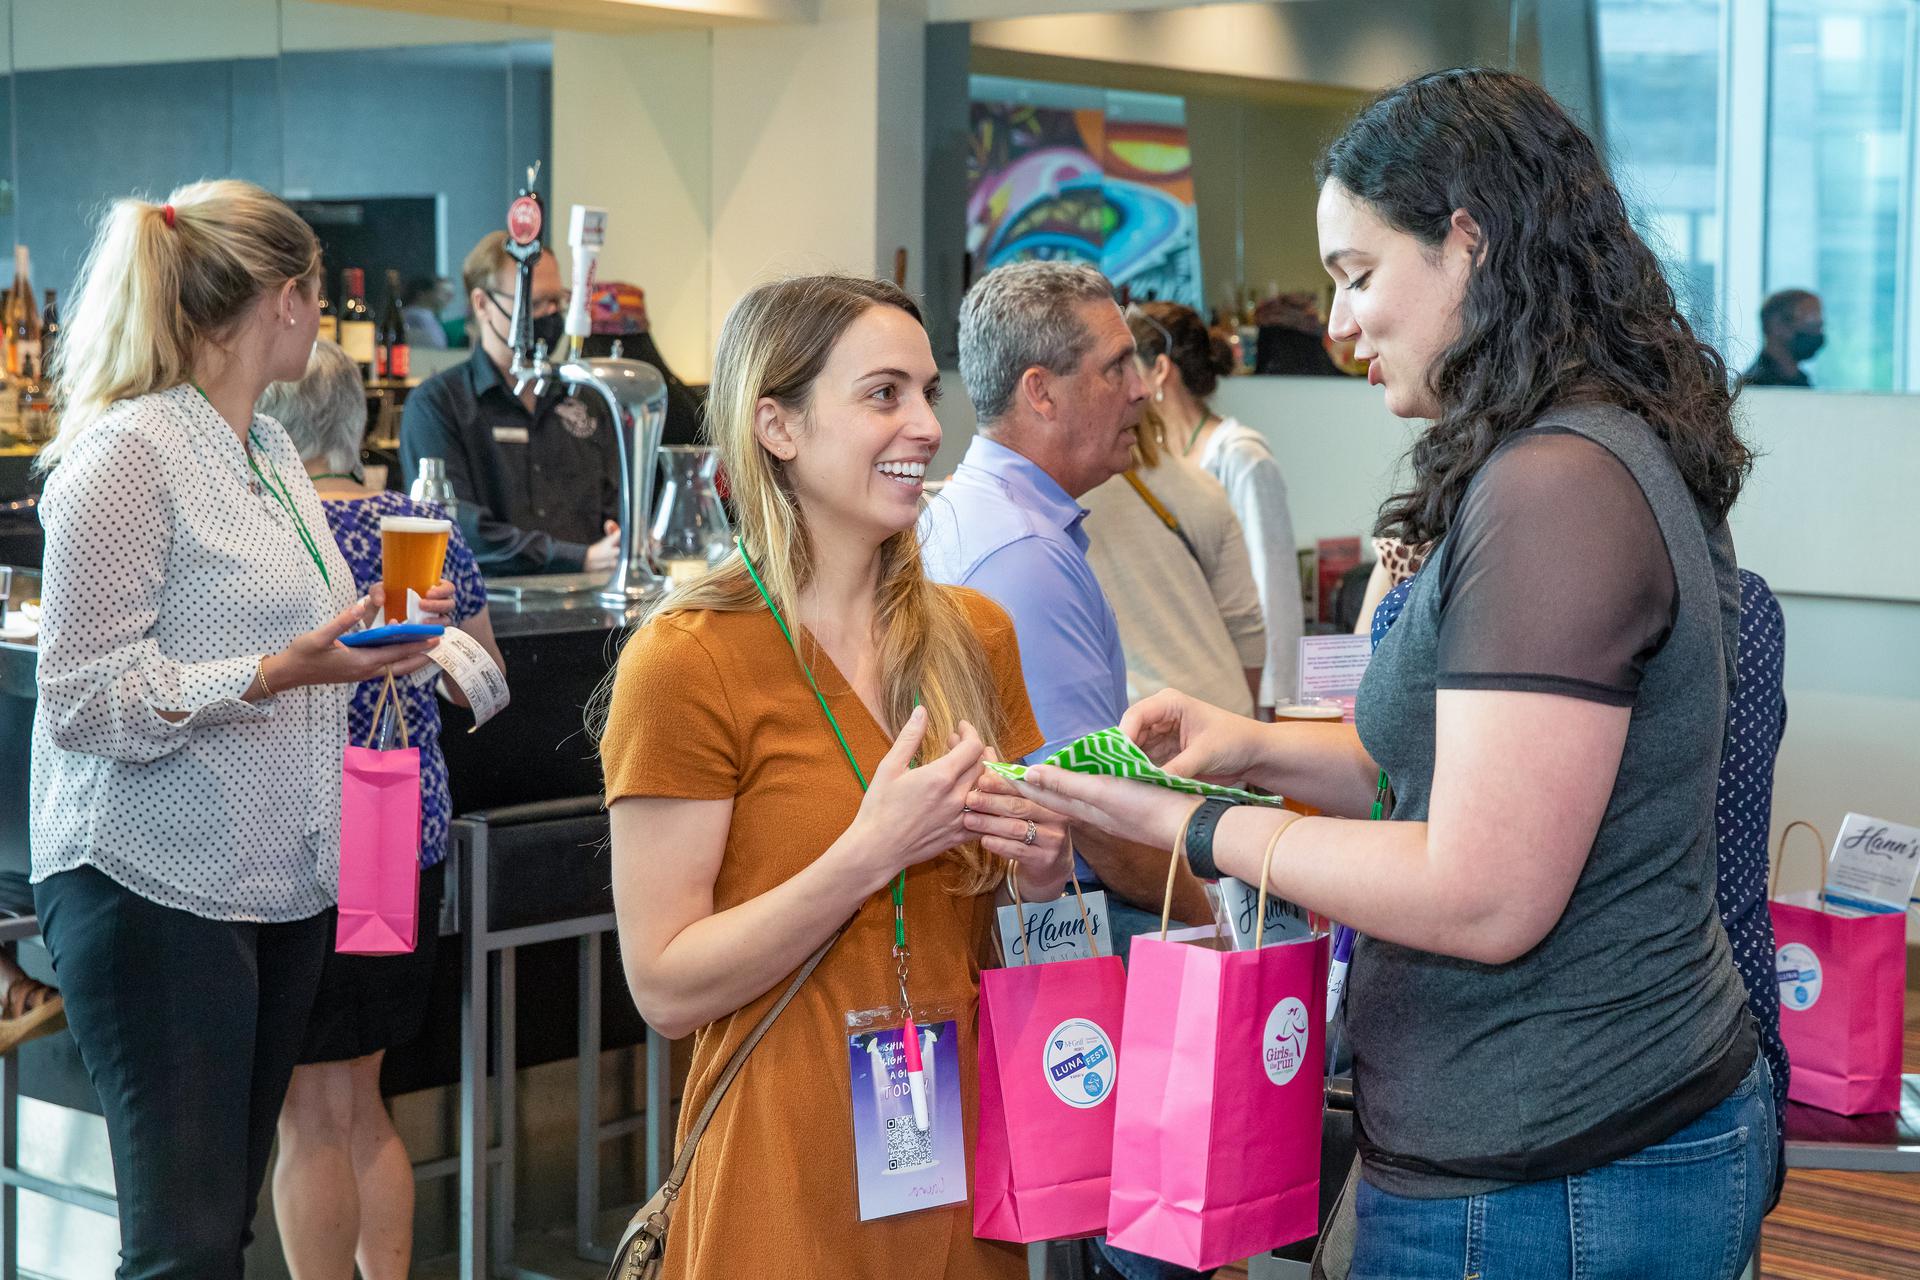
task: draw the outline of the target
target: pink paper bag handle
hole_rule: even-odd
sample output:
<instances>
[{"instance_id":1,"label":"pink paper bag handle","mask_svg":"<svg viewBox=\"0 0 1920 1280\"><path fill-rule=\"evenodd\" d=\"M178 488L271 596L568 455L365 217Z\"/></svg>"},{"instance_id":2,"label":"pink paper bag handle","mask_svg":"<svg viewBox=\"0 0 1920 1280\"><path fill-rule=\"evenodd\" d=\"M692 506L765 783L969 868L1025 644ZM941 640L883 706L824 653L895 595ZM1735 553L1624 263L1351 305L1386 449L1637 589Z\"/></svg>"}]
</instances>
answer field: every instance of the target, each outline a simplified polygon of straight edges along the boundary
<instances>
[{"instance_id":1,"label":"pink paper bag handle","mask_svg":"<svg viewBox=\"0 0 1920 1280\"><path fill-rule=\"evenodd\" d=\"M389 668L373 709L371 722L366 746L370 749L374 748L379 729L380 716L389 694L393 694L393 704L400 737L401 746L404 750L410 746L402 701L397 691L392 673Z\"/></svg>"},{"instance_id":2,"label":"pink paper bag handle","mask_svg":"<svg viewBox=\"0 0 1920 1280\"><path fill-rule=\"evenodd\" d=\"M1818 847L1823 853L1827 846L1823 834L1812 823L1802 820L1795 820L1783 828L1776 843L1770 871L1768 886L1770 901L1775 895L1775 887L1787 839L1794 829L1803 828L1809 831L1818 843ZM1827 900L1823 874L1818 898L1821 910L1825 911Z\"/></svg>"},{"instance_id":3,"label":"pink paper bag handle","mask_svg":"<svg viewBox=\"0 0 1920 1280\"><path fill-rule=\"evenodd\" d=\"M1100 958L1097 941L1091 928L1083 895L1076 876L1069 875L1069 883L1073 889L1084 931L1092 951L1092 958ZM1008 865L1008 883L1014 903L1022 937L1026 936L1026 924L1024 914L1024 906L1018 886L1018 864L1009 858Z\"/></svg>"}]
</instances>

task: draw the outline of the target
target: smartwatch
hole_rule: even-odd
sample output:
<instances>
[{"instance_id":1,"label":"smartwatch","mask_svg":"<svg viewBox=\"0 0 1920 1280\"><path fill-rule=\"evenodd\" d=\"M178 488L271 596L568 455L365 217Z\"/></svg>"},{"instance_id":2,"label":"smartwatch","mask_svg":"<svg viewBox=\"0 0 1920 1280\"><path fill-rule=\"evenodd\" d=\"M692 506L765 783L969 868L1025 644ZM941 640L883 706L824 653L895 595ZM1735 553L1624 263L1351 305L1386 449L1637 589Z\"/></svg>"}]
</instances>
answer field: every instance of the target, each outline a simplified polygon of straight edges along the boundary
<instances>
[{"instance_id":1,"label":"smartwatch","mask_svg":"<svg viewBox=\"0 0 1920 1280\"><path fill-rule=\"evenodd\" d=\"M1183 850L1189 867L1196 876L1204 880L1218 880L1221 874L1215 864L1212 847L1213 838L1221 816L1239 802L1222 798L1207 798L1193 812L1186 825Z\"/></svg>"}]
</instances>

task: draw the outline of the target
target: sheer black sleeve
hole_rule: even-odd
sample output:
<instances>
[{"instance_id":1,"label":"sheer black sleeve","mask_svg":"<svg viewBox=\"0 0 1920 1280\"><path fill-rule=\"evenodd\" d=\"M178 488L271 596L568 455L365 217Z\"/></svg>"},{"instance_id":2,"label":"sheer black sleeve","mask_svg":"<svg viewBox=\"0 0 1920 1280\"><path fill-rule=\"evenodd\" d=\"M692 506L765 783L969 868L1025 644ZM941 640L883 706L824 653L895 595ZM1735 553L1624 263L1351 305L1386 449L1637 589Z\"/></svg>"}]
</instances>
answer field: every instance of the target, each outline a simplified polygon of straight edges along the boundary
<instances>
[{"instance_id":1,"label":"sheer black sleeve","mask_svg":"<svg viewBox=\"0 0 1920 1280\"><path fill-rule=\"evenodd\" d=\"M1545 427L1526 431L1498 451L1472 483L1434 566L1441 573L1437 688L1550 692L1621 706L1633 705L1646 663L1665 640L1674 616L1676 578L1653 511L1628 469L1604 447L1576 433Z\"/></svg>"}]
</instances>

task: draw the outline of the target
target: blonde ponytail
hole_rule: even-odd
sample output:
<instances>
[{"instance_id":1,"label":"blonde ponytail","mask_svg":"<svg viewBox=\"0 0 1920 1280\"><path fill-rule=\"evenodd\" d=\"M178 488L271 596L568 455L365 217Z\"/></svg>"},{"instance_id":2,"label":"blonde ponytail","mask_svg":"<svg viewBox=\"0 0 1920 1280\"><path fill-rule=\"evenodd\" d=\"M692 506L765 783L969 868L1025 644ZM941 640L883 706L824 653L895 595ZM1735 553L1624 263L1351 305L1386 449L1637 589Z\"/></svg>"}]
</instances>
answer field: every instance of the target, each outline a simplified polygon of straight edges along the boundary
<instances>
[{"instance_id":1,"label":"blonde ponytail","mask_svg":"<svg viewBox=\"0 0 1920 1280\"><path fill-rule=\"evenodd\" d=\"M256 185L232 179L181 186L162 205L131 198L114 201L83 262L49 370L59 425L55 437L43 448L36 466L51 468L114 403L189 382L198 345L222 339L256 298L288 281L318 277L320 248L310 228L283 201Z\"/></svg>"},{"instance_id":2,"label":"blonde ponytail","mask_svg":"<svg viewBox=\"0 0 1920 1280\"><path fill-rule=\"evenodd\" d=\"M857 318L872 306L894 306L922 320L910 296L889 283L854 276L822 275L780 281L754 288L735 305L722 325L703 430L720 455L738 516L739 533L782 616L793 619L800 595L814 575L813 552L802 509L781 473L778 461L760 445L752 430L755 406L766 396L802 411L836 343ZM884 542L875 602L884 713L894 727L906 722L918 698L928 709L928 750L938 753L963 718L991 743L1004 728L998 693L988 662L957 596L925 576L915 531L909 527ZM698 610L747 611L766 607L739 556L735 555L663 599L646 620ZM949 890L963 897L987 891L999 883L1003 869L975 843L948 854L955 867ZM610 676L588 717L596 737L604 727Z\"/></svg>"}]
</instances>

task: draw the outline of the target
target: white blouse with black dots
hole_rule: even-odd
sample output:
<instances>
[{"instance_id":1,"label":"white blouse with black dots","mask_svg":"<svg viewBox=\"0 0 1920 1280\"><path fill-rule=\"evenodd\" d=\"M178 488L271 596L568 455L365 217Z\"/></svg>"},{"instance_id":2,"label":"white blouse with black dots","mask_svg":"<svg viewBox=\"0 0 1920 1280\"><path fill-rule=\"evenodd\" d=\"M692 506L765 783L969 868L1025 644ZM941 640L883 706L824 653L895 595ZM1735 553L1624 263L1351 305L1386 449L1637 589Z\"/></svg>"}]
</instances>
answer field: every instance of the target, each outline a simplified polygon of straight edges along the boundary
<instances>
[{"instance_id":1,"label":"white blouse with black dots","mask_svg":"<svg viewBox=\"0 0 1920 1280\"><path fill-rule=\"evenodd\" d=\"M279 922L308 918L336 901L342 755L351 685L308 686L250 704L243 700L260 660L354 604L355 584L292 443L277 421L256 415L252 431L261 472L283 482L314 540L324 578L292 518L254 473L236 433L195 388L184 385L118 404L87 431L50 475L41 506L46 545L32 769L32 880L88 864L154 903L216 920ZM189 713L171 721L160 710Z\"/></svg>"}]
</instances>

